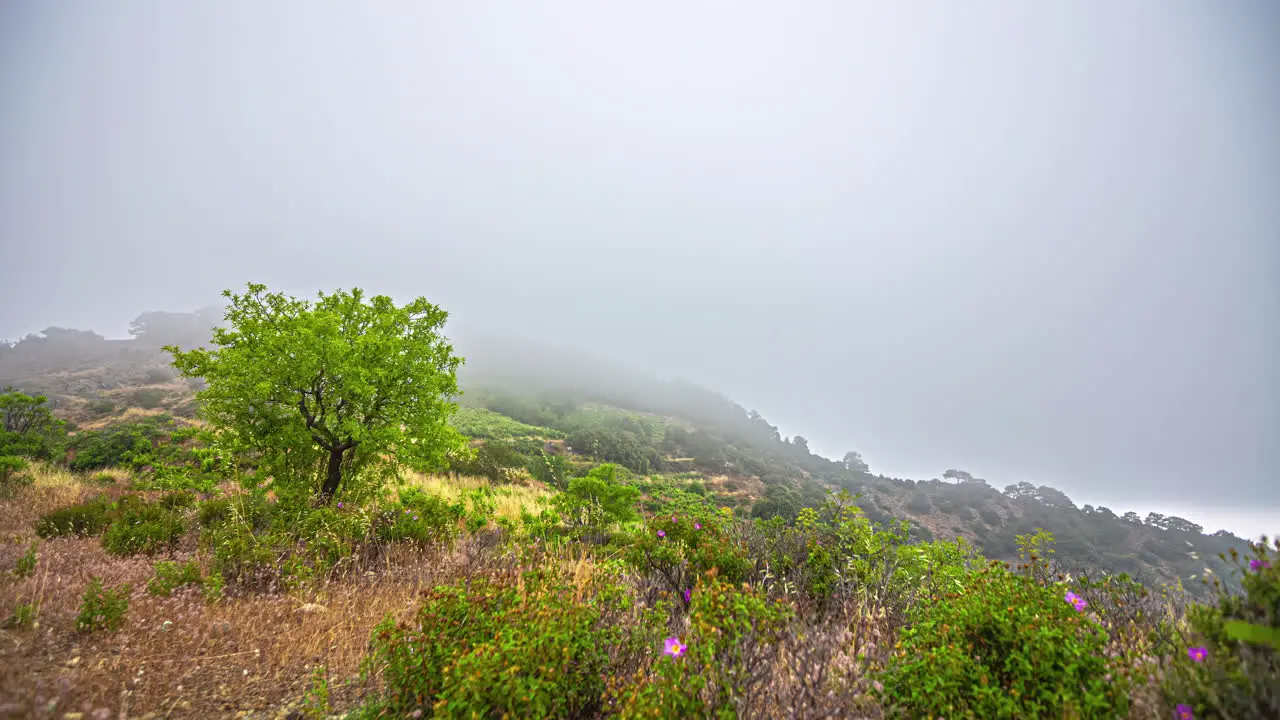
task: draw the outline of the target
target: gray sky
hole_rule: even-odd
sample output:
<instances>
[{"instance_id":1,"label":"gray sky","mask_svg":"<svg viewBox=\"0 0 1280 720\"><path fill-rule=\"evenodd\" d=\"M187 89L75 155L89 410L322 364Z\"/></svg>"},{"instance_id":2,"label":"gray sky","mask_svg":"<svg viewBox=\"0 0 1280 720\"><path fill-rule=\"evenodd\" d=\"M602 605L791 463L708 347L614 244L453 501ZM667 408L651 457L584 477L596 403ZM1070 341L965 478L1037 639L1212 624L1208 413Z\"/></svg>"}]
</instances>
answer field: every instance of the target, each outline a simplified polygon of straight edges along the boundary
<instances>
[{"instance_id":1,"label":"gray sky","mask_svg":"<svg viewBox=\"0 0 1280 720\"><path fill-rule=\"evenodd\" d=\"M1001 485L1021 480L1055 485L1084 503L1280 519L1280 75L1280 6L1267 0L1208 3L1189 0L1022 2L603 2L180 2L56 3L16 0L0 5L0 338L61 324L119 336L139 311L193 309L252 279L299 294L353 285L407 299L420 293L451 310L457 323L513 329L717 388L833 457L858 448L877 471L918 478L961 467Z\"/></svg>"}]
</instances>

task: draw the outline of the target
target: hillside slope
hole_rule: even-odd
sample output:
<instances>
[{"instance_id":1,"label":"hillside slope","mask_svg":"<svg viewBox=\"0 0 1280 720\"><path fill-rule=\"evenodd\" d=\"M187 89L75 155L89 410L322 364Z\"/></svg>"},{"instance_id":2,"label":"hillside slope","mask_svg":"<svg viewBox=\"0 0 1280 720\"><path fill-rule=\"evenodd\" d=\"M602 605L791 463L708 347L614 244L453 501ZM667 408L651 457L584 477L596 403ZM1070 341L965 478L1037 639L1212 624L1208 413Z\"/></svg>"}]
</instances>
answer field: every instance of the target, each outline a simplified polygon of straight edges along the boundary
<instances>
[{"instance_id":1,"label":"hillside slope","mask_svg":"<svg viewBox=\"0 0 1280 720\"><path fill-rule=\"evenodd\" d=\"M1195 524L1177 517L1117 515L1106 507L1076 506L1066 495L1050 487L1016 483L999 490L963 472L951 474L957 482L904 480L873 474L854 452L839 462L812 454L802 438L786 439L765 418L716 393L687 383L660 380L616 365L531 342L480 334L462 335L456 345L468 361L459 375L464 392L459 427L484 449L470 472L505 477L523 473L545 481L560 473L583 472L591 460L618 462L638 474L715 494L718 502L745 516L794 518L802 507L816 505L830 490L847 489L861 494L860 505L874 521L907 520L917 538L965 537L990 558L1012 560L1016 555L1015 536L1042 528L1055 534L1059 561L1067 568L1128 573L1151 585L1184 581L1194 592L1206 571L1222 574L1226 567L1216 556L1247 542L1224 531L1208 534ZM194 419L193 386L175 380L161 346L169 341L189 346L209 328L207 314L147 314L135 322L135 340L107 340L92 333L53 328L0 350L0 384L51 396L59 414L83 428L98 427L161 411Z\"/></svg>"}]
</instances>

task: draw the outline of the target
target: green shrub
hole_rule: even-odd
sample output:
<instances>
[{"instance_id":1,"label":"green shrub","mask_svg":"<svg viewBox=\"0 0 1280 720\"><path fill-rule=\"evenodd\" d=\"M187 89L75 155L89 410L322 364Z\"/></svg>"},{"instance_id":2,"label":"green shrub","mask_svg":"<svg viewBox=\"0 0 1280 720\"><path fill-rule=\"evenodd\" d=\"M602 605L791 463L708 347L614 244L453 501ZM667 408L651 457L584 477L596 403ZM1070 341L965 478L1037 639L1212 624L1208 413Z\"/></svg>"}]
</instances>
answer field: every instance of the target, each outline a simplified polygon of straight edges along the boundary
<instances>
[{"instance_id":1,"label":"green shrub","mask_svg":"<svg viewBox=\"0 0 1280 720\"><path fill-rule=\"evenodd\" d=\"M175 544L185 531L182 519L175 513L157 505L137 504L124 507L102 537L102 546L109 553L115 555L152 554Z\"/></svg>"},{"instance_id":2,"label":"green shrub","mask_svg":"<svg viewBox=\"0 0 1280 720\"><path fill-rule=\"evenodd\" d=\"M687 637L671 637L664 641L654 672L612 689L607 699L621 718L725 718L737 716L735 711L745 699L757 694L770 679L770 673L752 672L751 668L770 667L778 660L778 648L785 637L788 623L794 616L792 609L780 600L770 601L761 592L727 583L712 573L691 592L690 627Z\"/></svg>"},{"instance_id":3,"label":"green shrub","mask_svg":"<svg viewBox=\"0 0 1280 720\"><path fill-rule=\"evenodd\" d=\"M1070 603L1063 586L1044 586L1033 579L1012 574L1000 563L995 563L967 577L962 592L949 593L926 605L912 624L900 634L900 649L882 675L883 689L879 695L891 716L978 718L1069 717L1099 718L1123 716L1128 706L1128 687L1122 666L1107 661L1107 634Z\"/></svg>"},{"instance_id":4,"label":"green shrub","mask_svg":"<svg viewBox=\"0 0 1280 720\"><path fill-rule=\"evenodd\" d=\"M408 541L422 543L450 543L459 535L459 523L466 516L466 507L464 502L450 503L438 496L430 495L417 488L408 488L400 491L398 503L389 506L382 512L376 533L379 540L391 542Z\"/></svg>"},{"instance_id":5,"label":"green shrub","mask_svg":"<svg viewBox=\"0 0 1280 720\"><path fill-rule=\"evenodd\" d=\"M218 572L214 572L207 576L204 580L203 584L205 601L213 603L223 598L225 583L223 576Z\"/></svg>"},{"instance_id":6,"label":"green shrub","mask_svg":"<svg viewBox=\"0 0 1280 720\"><path fill-rule=\"evenodd\" d=\"M302 702L302 710L304 716L313 720L323 720L329 716L331 710L328 674L328 668L324 666L317 666L313 671L312 682Z\"/></svg>"},{"instance_id":7,"label":"green shrub","mask_svg":"<svg viewBox=\"0 0 1280 720\"><path fill-rule=\"evenodd\" d=\"M146 409L153 409L162 405L167 393L163 389L155 388L144 388L136 390L132 394L132 402L139 407Z\"/></svg>"},{"instance_id":8,"label":"green shrub","mask_svg":"<svg viewBox=\"0 0 1280 720\"><path fill-rule=\"evenodd\" d=\"M1262 542L1253 544L1248 557L1231 548L1231 560L1241 575L1242 592L1229 591L1222 580L1215 578L1211 585L1217 597L1213 604L1191 606L1187 614L1191 634L1171 649L1176 661L1163 678L1163 692L1170 705L1184 705L1192 710L1197 718L1280 717L1280 622L1280 554L1280 538L1274 541L1274 551L1269 551L1264 538Z\"/></svg>"},{"instance_id":9,"label":"green shrub","mask_svg":"<svg viewBox=\"0 0 1280 720\"><path fill-rule=\"evenodd\" d=\"M111 522L112 503L105 498L98 497L81 504L58 508L45 514L38 520L35 528L38 536L42 538L51 538L65 536L91 536L101 534Z\"/></svg>"},{"instance_id":10,"label":"green shrub","mask_svg":"<svg viewBox=\"0 0 1280 720\"><path fill-rule=\"evenodd\" d=\"M99 398L89 402L86 407L92 413L97 416L102 416L112 414L116 409L116 404L108 398Z\"/></svg>"},{"instance_id":11,"label":"green shrub","mask_svg":"<svg viewBox=\"0 0 1280 720\"><path fill-rule=\"evenodd\" d=\"M591 536L599 538L617 523L630 521L637 517L635 506L640 491L634 485L623 484L621 468L615 464L604 464L592 469L585 477L571 479L566 490L554 496L551 503L572 536L581 537Z\"/></svg>"},{"instance_id":12,"label":"green shrub","mask_svg":"<svg viewBox=\"0 0 1280 720\"><path fill-rule=\"evenodd\" d=\"M227 498L216 498L200 503L197 518L198 525L203 528L208 528L223 524L232 516L232 501Z\"/></svg>"},{"instance_id":13,"label":"green shrub","mask_svg":"<svg viewBox=\"0 0 1280 720\"><path fill-rule=\"evenodd\" d=\"M29 547L28 551L19 557L13 572L17 577L29 577L34 574L37 562L37 542L33 541Z\"/></svg>"},{"instance_id":14,"label":"green shrub","mask_svg":"<svg viewBox=\"0 0 1280 720\"><path fill-rule=\"evenodd\" d=\"M0 499L12 497L21 488L31 484L34 480L21 472L28 467L27 461L21 457L0 453Z\"/></svg>"},{"instance_id":15,"label":"green shrub","mask_svg":"<svg viewBox=\"0 0 1280 720\"><path fill-rule=\"evenodd\" d=\"M16 605L12 614L0 627L9 627L17 629L25 629L33 627L38 613L38 607L33 603L24 602Z\"/></svg>"},{"instance_id":16,"label":"green shrub","mask_svg":"<svg viewBox=\"0 0 1280 720\"><path fill-rule=\"evenodd\" d=\"M578 588L564 576L538 571L525 574L523 594L516 585L483 579L430 589L412 623L393 624L389 617L375 629L365 673L380 672L387 691L376 703L383 713L402 717L418 711L432 717L495 717L554 718L592 717L600 704L609 657L609 647L623 641L621 624L608 621L609 614L621 606L621 597L615 584L594 580L585 597L577 597Z\"/></svg>"},{"instance_id":17,"label":"green shrub","mask_svg":"<svg viewBox=\"0 0 1280 720\"><path fill-rule=\"evenodd\" d=\"M166 493L159 498L158 505L163 508L171 510L182 510L195 506L197 499L195 493L188 491L177 491Z\"/></svg>"},{"instance_id":18,"label":"green shrub","mask_svg":"<svg viewBox=\"0 0 1280 720\"><path fill-rule=\"evenodd\" d=\"M155 564L153 578L148 582L147 590L150 594L161 597L169 597L176 588L189 584L202 585L202 572L198 563L193 560L183 564L169 561L160 561Z\"/></svg>"},{"instance_id":19,"label":"green shrub","mask_svg":"<svg viewBox=\"0 0 1280 720\"><path fill-rule=\"evenodd\" d=\"M239 495L228 498L215 498L200 503L197 515L197 521L202 528L211 528L224 524L233 519L247 524L255 530L262 530L270 525L275 515L274 506L269 503L260 495Z\"/></svg>"},{"instance_id":20,"label":"green shrub","mask_svg":"<svg viewBox=\"0 0 1280 720\"><path fill-rule=\"evenodd\" d=\"M262 571L276 568L285 548L291 544L288 539L267 531L256 531L252 523L233 516L228 522L208 528L202 535L202 542L212 549L214 571L221 577L231 580L243 579Z\"/></svg>"},{"instance_id":21,"label":"green shrub","mask_svg":"<svg viewBox=\"0 0 1280 720\"><path fill-rule=\"evenodd\" d=\"M105 589L100 578L94 576L82 597L82 601L75 623L76 629L81 632L93 632L97 630L116 631L123 625L128 609L131 587L126 584L110 589Z\"/></svg>"},{"instance_id":22,"label":"green shrub","mask_svg":"<svg viewBox=\"0 0 1280 720\"><path fill-rule=\"evenodd\" d=\"M152 440L160 437L164 425L171 424L171 420L163 415L140 422L115 424L98 430L81 431L71 438L68 446L75 453L69 464L72 470L91 470L114 466L136 467L147 462L152 454Z\"/></svg>"},{"instance_id":23,"label":"green shrub","mask_svg":"<svg viewBox=\"0 0 1280 720\"><path fill-rule=\"evenodd\" d=\"M572 464L564 455L552 454L539 450L538 454L529 461L528 468L535 479L559 490L563 490L567 487L569 478L572 471Z\"/></svg>"}]
</instances>

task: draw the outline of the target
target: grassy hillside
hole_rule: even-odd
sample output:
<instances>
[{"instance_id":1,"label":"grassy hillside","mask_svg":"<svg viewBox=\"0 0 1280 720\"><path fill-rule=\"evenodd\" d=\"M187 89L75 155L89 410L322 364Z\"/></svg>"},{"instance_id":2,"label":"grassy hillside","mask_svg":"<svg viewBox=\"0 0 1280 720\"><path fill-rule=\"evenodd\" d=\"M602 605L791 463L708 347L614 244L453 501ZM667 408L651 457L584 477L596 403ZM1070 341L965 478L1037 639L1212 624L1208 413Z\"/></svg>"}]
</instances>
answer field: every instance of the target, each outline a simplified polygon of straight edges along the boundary
<instances>
[{"instance_id":1,"label":"grassy hillside","mask_svg":"<svg viewBox=\"0 0 1280 720\"><path fill-rule=\"evenodd\" d=\"M129 364L155 350L62 357L40 339L34 352L54 364L41 376L19 345L0 352L0 375L17 366L31 389L55 387L58 421L8 422L39 415L40 401L7 392L0 450L0 682L0 714L21 717L193 717L877 718L900 717L1063 718L1270 717L1279 712L1280 649L1266 645L1280 626L1280 549L1202 530L1181 518L1116 516L1105 508L1077 508L1058 490L1021 483L1001 490L954 470L947 481L914 482L873 475L854 453L839 462L812 455L802 440L782 438L764 419L713 393L543 351L489 348L467 373L462 408L449 420L465 437L441 474L422 474L396 462L395 478L363 476L330 499L315 494L309 470L258 463L259 447L229 454L194 415L191 385Z\"/></svg>"},{"instance_id":2,"label":"grassy hillside","mask_svg":"<svg viewBox=\"0 0 1280 720\"><path fill-rule=\"evenodd\" d=\"M460 372L463 407L452 423L482 447L481 456L458 471L497 480L528 477L552 486L598 462L615 462L638 474L664 478L677 476L706 488L719 503L744 516L795 518L802 507L819 505L831 490L847 489L860 494L859 504L873 521L907 520L916 539L964 538L990 558L1012 560L1016 555L1015 536L1042 528L1055 533L1059 559L1067 568L1129 574L1153 587L1183 581L1200 594L1199 576L1226 570L1218 555L1247 542L1224 531L1210 532L1182 518L1119 516L1106 507L1076 506L1066 495L1050 487L1017 483L998 489L979 479L912 481L872 474L867 468L813 455L801 439L785 439L763 417L714 392L685 383L660 380L620 366L526 341L472 334L457 343L469 360ZM90 333L60 330L0 350L0 387L7 385L52 395L58 414L86 431L166 412L180 422L195 422L194 386L176 379L159 345L197 338L208 315L169 314L163 327L134 341L108 341Z\"/></svg>"}]
</instances>

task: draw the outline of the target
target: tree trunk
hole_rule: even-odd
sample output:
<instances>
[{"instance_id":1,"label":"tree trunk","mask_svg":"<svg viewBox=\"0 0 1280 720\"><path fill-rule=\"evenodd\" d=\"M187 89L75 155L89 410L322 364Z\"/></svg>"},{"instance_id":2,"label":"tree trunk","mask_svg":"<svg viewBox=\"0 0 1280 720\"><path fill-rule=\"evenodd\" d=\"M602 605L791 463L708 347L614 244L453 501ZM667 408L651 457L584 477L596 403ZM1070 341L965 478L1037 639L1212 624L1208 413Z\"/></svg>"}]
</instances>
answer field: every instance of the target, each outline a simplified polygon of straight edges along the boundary
<instances>
[{"instance_id":1,"label":"tree trunk","mask_svg":"<svg viewBox=\"0 0 1280 720\"><path fill-rule=\"evenodd\" d=\"M345 449L335 449L329 451L329 456L326 477L321 490L321 494L325 503L328 504L336 493L341 483L341 465Z\"/></svg>"}]
</instances>

